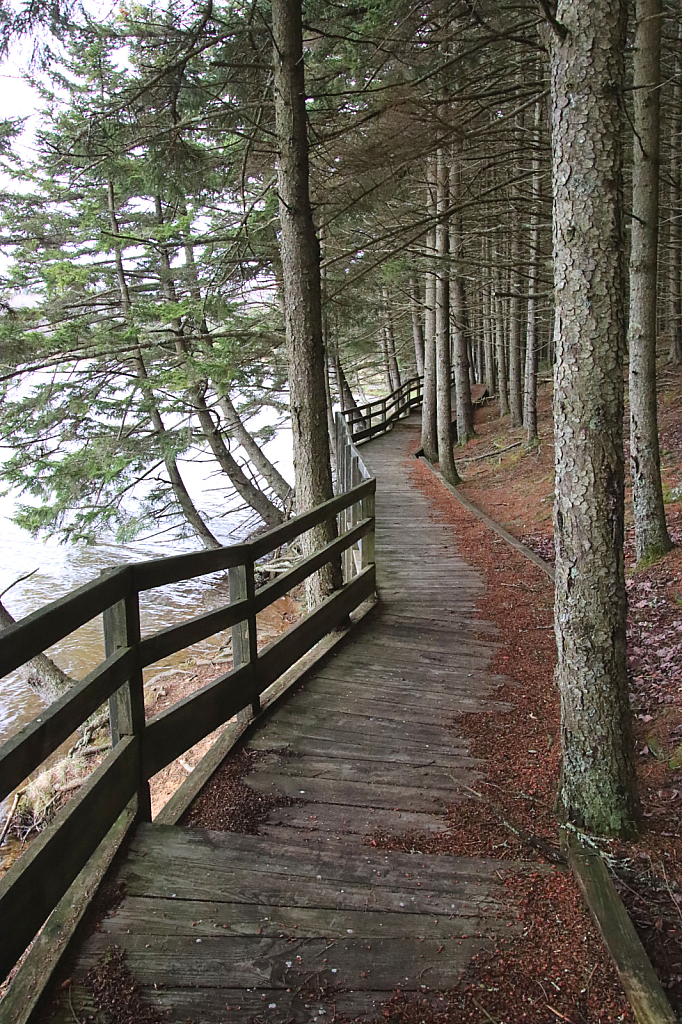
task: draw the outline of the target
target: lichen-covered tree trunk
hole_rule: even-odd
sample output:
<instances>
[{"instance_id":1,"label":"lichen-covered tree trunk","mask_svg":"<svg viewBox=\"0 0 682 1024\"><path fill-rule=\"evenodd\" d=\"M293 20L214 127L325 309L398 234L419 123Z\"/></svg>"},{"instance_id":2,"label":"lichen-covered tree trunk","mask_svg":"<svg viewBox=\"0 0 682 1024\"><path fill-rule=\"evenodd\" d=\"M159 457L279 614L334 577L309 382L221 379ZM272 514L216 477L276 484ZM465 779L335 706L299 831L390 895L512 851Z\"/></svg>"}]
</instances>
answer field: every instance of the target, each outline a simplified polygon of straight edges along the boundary
<instances>
[{"instance_id":1,"label":"lichen-covered tree trunk","mask_svg":"<svg viewBox=\"0 0 682 1024\"><path fill-rule=\"evenodd\" d=\"M659 202L659 119L661 24L661 0L637 0L633 72L634 76L634 134L632 175L633 209L631 236L629 341L630 469L633 493L637 561L650 561L672 548L666 524L661 481L657 413L656 376L658 210Z\"/></svg>"},{"instance_id":2,"label":"lichen-covered tree trunk","mask_svg":"<svg viewBox=\"0 0 682 1024\"><path fill-rule=\"evenodd\" d=\"M273 67L279 209L281 232L280 241L295 473L297 513L304 512L332 497L333 491L327 423L322 329L319 248L314 226L309 194L309 173L302 35L301 0L272 0ZM326 567L307 580L307 597L309 606L317 604L341 583L340 562ZM305 550L309 551L332 540L336 532L335 523L329 522L304 535Z\"/></svg>"},{"instance_id":3,"label":"lichen-covered tree trunk","mask_svg":"<svg viewBox=\"0 0 682 1024\"><path fill-rule=\"evenodd\" d=\"M555 624L558 652L556 678L560 693L563 766L560 799L566 818L597 834L628 834L636 828L638 809L626 667L626 602L623 549L624 471L623 448L623 368L625 349L622 164L623 60L627 0L560 0L551 52L552 131L554 204L555 345L555 497L556 585Z\"/></svg>"}]
</instances>

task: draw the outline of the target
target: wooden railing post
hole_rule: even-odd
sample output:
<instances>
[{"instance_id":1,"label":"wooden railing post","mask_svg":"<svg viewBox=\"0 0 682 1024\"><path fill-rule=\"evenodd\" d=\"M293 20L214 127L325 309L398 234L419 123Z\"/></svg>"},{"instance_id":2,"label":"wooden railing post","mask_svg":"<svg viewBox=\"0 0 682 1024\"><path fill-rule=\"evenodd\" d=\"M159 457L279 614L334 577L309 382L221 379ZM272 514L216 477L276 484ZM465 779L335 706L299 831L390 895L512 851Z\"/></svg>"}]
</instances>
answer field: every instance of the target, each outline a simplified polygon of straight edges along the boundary
<instances>
[{"instance_id":1,"label":"wooden railing post","mask_svg":"<svg viewBox=\"0 0 682 1024\"><path fill-rule=\"evenodd\" d=\"M137 667L132 670L128 681L109 698L110 732L112 749L126 736L139 735L142 742L145 725L144 689L142 668ZM103 611L103 626L105 653L107 659L119 649L138 646L141 638L138 594L133 590L125 598ZM137 795L137 820L151 821L151 799L148 779L141 777Z\"/></svg>"},{"instance_id":2,"label":"wooden railing post","mask_svg":"<svg viewBox=\"0 0 682 1024\"><path fill-rule=\"evenodd\" d=\"M255 614L250 612L247 618L231 627L233 658L233 667L236 669L246 664L253 663L257 660L257 628ZM245 564L228 569L230 604L247 598L252 605L255 592L254 569L253 562L249 560ZM238 721L248 721L260 712L260 699L256 698L250 709L241 710L237 715Z\"/></svg>"},{"instance_id":3,"label":"wooden railing post","mask_svg":"<svg viewBox=\"0 0 682 1024\"><path fill-rule=\"evenodd\" d=\"M373 525L371 532L361 539L361 568L364 569L375 562L375 530ZM361 500L361 513L362 519L374 518L375 514L375 494L371 493Z\"/></svg>"}]
</instances>

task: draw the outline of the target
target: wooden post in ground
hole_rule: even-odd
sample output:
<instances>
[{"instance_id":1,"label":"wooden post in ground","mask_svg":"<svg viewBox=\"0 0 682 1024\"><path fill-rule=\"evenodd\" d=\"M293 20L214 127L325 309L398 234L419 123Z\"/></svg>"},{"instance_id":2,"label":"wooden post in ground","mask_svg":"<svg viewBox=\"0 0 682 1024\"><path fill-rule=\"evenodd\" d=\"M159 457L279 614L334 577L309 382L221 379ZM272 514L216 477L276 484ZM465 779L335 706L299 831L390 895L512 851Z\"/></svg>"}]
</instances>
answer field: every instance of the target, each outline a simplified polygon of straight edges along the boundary
<instances>
[{"instance_id":1,"label":"wooden post in ground","mask_svg":"<svg viewBox=\"0 0 682 1024\"><path fill-rule=\"evenodd\" d=\"M145 727L144 693L142 669L138 666L133 669L127 682L109 698L109 709L111 744L113 749L125 736L141 735ZM105 657L110 657L121 648L137 646L141 638L138 594L131 591L127 597L106 609L103 614L103 625ZM151 821L151 799L148 779L141 777L137 795L137 820Z\"/></svg>"},{"instance_id":2,"label":"wooden post in ground","mask_svg":"<svg viewBox=\"0 0 682 1024\"><path fill-rule=\"evenodd\" d=\"M257 656L257 628L255 614L251 613L248 617L231 627L233 658L233 667L236 669L246 664L255 663ZM246 599L252 602L255 594L254 571L253 563L249 562L243 565L232 567L228 570L230 603ZM260 701L258 697L251 706L240 711L236 717L239 722L247 721L260 713Z\"/></svg>"}]
</instances>

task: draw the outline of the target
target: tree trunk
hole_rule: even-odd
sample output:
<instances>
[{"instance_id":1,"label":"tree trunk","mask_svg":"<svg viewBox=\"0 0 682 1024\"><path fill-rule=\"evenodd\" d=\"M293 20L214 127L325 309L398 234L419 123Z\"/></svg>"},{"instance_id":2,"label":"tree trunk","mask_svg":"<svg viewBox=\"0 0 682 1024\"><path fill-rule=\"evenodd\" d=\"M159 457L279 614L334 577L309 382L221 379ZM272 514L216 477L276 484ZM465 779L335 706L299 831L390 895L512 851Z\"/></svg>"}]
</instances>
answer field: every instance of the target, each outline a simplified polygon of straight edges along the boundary
<instances>
[{"instance_id":1,"label":"tree trunk","mask_svg":"<svg viewBox=\"0 0 682 1024\"><path fill-rule=\"evenodd\" d=\"M535 107L535 130L533 136L531 199L532 205L531 210L529 234L529 256L526 349L524 384L524 424L526 428L526 439L529 443L537 439L537 379L538 357L537 332L537 302L536 295L538 283L539 259L539 209L541 182L540 173L540 158L542 102L538 100Z\"/></svg>"},{"instance_id":2,"label":"tree trunk","mask_svg":"<svg viewBox=\"0 0 682 1024\"><path fill-rule=\"evenodd\" d=\"M391 307L391 300L388 288L385 284L382 288L383 318L383 322L386 344L388 367L391 384L390 390L394 391L400 388L401 384L401 378L396 354Z\"/></svg>"},{"instance_id":3,"label":"tree trunk","mask_svg":"<svg viewBox=\"0 0 682 1024\"><path fill-rule=\"evenodd\" d=\"M625 355L622 160L623 61L627 0L560 0L557 10L558 25L551 43L551 71L554 214L555 339L557 356L555 372L555 495L556 589L555 624L558 652L556 679L561 696L563 761L560 801L568 820L598 834L628 834L635 830L639 815L627 681L625 641L626 611L623 547L624 476L623 451L623 364Z\"/></svg>"},{"instance_id":4,"label":"tree trunk","mask_svg":"<svg viewBox=\"0 0 682 1024\"><path fill-rule=\"evenodd\" d=\"M485 384L490 396L494 396L496 387L493 330L491 271L489 255L490 246L489 239L484 237L482 245L482 273L483 341L485 364Z\"/></svg>"},{"instance_id":5,"label":"tree trunk","mask_svg":"<svg viewBox=\"0 0 682 1024\"><path fill-rule=\"evenodd\" d=\"M435 464L438 460L437 405L436 365L436 285L435 262L436 234L435 226L436 209L437 166L434 157L429 157L427 161L427 208L429 216L435 225L427 232L425 247L428 266L425 279L425 347L422 415L421 446L427 459Z\"/></svg>"},{"instance_id":6,"label":"tree trunk","mask_svg":"<svg viewBox=\"0 0 682 1024\"><path fill-rule=\"evenodd\" d=\"M453 353L456 401L457 443L462 446L475 435L471 392L469 346L469 330L465 286L462 270L463 250L463 238L462 215L456 208L461 200L461 157L462 143L458 140L453 145L450 172L450 203L455 209L449 224L449 240L451 260L450 293L453 328Z\"/></svg>"},{"instance_id":7,"label":"tree trunk","mask_svg":"<svg viewBox=\"0 0 682 1024\"><path fill-rule=\"evenodd\" d=\"M278 193L281 231L280 248L282 265L291 414L296 484L297 512L303 513L331 498L333 491L327 423L322 332L319 251L309 198L309 175L302 32L301 0L272 0L273 61ZM312 607L341 585L340 561L311 576L306 583L308 604ZM327 522L304 536L306 554L331 541L336 534L336 522Z\"/></svg>"},{"instance_id":8,"label":"tree trunk","mask_svg":"<svg viewBox=\"0 0 682 1024\"><path fill-rule=\"evenodd\" d=\"M41 653L29 661L23 668L27 683L40 697L46 704L50 704L65 694L77 681L64 672L47 656ZM16 623L15 619L7 610L0 599L0 628L4 629Z\"/></svg>"},{"instance_id":9,"label":"tree trunk","mask_svg":"<svg viewBox=\"0 0 682 1024\"><path fill-rule=\"evenodd\" d=\"M630 426L630 471L632 483L637 561L651 561L671 549L672 545L667 531L661 481L657 413L656 377L658 209L659 201L659 120L661 21L661 0L637 0L634 57L634 145L632 175L633 206L630 265L629 370Z\"/></svg>"},{"instance_id":10,"label":"tree trunk","mask_svg":"<svg viewBox=\"0 0 682 1024\"><path fill-rule=\"evenodd\" d=\"M509 402L511 417L511 426L520 426L522 422L521 367L521 280L519 267L521 256L521 247L520 240L521 222L518 206L519 198L514 189L513 201L514 208L511 220L510 259L510 271L509 282L510 288L509 311Z\"/></svg>"},{"instance_id":11,"label":"tree trunk","mask_svg":"<svg viewBox=\"0 0 682 1024\"><path fill-rule=\"evenodd\" d=\"M682 365L682 175L680 167L682 159L682 59L680 55L682 50L682 20L679 20L677 31L677 47L675 53L675 73L673 90L670 175L671 179L670 269L671 315L671 342L669 356L669 362L674 365Z\"/></svg>"},{"instance_id":12,"label":"tree trunk","mask_svg":"<svg viewBox=\"0 0 682 1024\"><path fill-rule=\"evenodd\" d=\"M150 420L155 431L175 498L185 518L206 548L213 549L221 546L207 526L194 504L185 486L177 466L175 456L169 449L168 436L158 407L140 348L136 347L133 351L133 361L141 389L149 405ZM116 213L113 183L109 181L107 194L111 232L114 239L114 251L121 305L124 316L130 326L134 330L131 301L124 268L119 237L119 227Z\"/></svg>"},{"instance_id":13,"label":"tree trunk","mask_svg":"<svg viewBox=\"0 0 682 1024\"><path fill-rule=\"evenodd\" d=\"M417 278L415 274L410 274L409 280L411 312L413 329L413 336L417 374L421 377L424 373L424 335L421 316L421 305Z\"/></svg>"},{"instance_id":14,"label":"tree trunk","mask_svg":"<svg viewBox=\"0 0 682 1024\"><path fill-rule=\"evenodd\" d=\"M496 270L493 277L495 294L493 302L494 310L495 339L497 363L497 382L499 398L499 411L500 417L508 416L510 411L509 407L507 385L507 366L504 323L504 300L502 296L502 279L500 271Z\"/></svg>"},{"instance_id":15,"label":"tree trunk","mask_svg":"<svg viewBox=\"0 0 682 1024\"><path fill-rule=\"evenodd\" d=\"M449 172L444 153L441 148L438 152L437 201L436 252L438 257L436 280L436 335L437 421L438 450L440 470L447 481L454 484L459 483L459 477L454 463L451 398L451 367L449 289L450 272L448 263L449 245L449 225L444 215L449 206Z\"/></svg>"}]
</instances>

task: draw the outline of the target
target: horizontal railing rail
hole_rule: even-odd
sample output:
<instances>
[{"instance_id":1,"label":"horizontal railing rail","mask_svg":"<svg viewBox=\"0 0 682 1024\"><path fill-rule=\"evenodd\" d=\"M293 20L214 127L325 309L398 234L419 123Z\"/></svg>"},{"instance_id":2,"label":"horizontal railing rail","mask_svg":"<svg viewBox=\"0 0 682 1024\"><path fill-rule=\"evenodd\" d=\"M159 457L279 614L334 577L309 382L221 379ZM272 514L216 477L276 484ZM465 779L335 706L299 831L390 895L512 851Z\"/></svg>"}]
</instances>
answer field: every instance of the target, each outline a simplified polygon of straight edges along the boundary
<instances>
[{"instance_id":1,"label":"horizontal railing rail","mask_svg":"<svg viewBox=\"0 0 682 1024\"><path fill-rule=\"evenodd\" d=\"M0 748L0 800L10 795L108 699L112 748L100 765L0 881L0 977L5 977L131 800L137 797L137 820L150 820L149 778L238 713L259 712L261 695L327 634L347 621L348 615L375 592L374 499L376 482L356 451L343 416L337 416L337 446L342 468L334 498L247 542L223 548L146 561L108 570L100 577L0 632L0 676L17 668L101 613L104 618L105 660ZM158 715L145 719L142 669L227 628L232 630L233 668ZM229 570L229 604L142 638L140 629L139 593L222 570ZM256 615L324 566L341 558L344 584L277 639L258 651ZM336 523L336 537L257 590L254 573L259 559L324 523Z\"/></svg>"},{"instance_id":2,"label":"horizontal railing rail","mask_svg":"<svg viewBox=\"0 0 682 1024\"><path fill-rule=\"evenodd\" d=\"M408 415L412 409L421 406L423 399L423 374L407 380L397 389L386 396L364 404L342 410L342 415L348 425L350 438L354 443L367 440L390 429L394 422L403 416ZM454 370L450 381L454 386Z\"/></svg>"}]
</instances>

